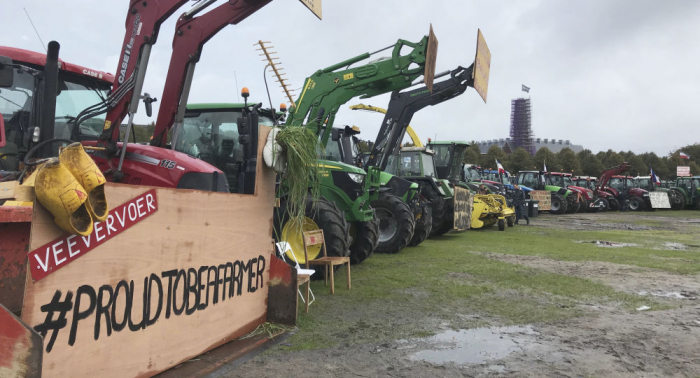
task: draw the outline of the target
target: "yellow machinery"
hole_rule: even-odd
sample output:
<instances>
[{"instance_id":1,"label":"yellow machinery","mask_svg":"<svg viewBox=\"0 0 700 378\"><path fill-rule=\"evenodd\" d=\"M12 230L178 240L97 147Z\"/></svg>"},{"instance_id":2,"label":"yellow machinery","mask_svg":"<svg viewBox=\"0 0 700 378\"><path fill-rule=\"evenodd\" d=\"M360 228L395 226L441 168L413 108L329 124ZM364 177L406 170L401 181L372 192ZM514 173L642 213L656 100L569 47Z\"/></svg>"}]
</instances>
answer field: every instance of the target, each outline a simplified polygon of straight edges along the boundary
<instances>
[{"instance_id":1,"label":"yellow machinery","mask_svg":"<svg viewBox=\"0 0 700 378\"><path fill-rule=\"evenodd\" d=\"M508 207L507 202L504 196L496 194L488 194L484 195L474 195L474 204L472 212L472 219L471 228L478 229L491 226L497 223L499 224L499 230L504 230L506 224L510 227L514 226L515 216L515 212L513 207ZM350 106L350 109L357 110L366 110L386 114L386 109L374 106L362 104L359 104ZM410 125L405 129L415 147L424 147L420 139L414 129Z\"/></svg>"}]
</instances>

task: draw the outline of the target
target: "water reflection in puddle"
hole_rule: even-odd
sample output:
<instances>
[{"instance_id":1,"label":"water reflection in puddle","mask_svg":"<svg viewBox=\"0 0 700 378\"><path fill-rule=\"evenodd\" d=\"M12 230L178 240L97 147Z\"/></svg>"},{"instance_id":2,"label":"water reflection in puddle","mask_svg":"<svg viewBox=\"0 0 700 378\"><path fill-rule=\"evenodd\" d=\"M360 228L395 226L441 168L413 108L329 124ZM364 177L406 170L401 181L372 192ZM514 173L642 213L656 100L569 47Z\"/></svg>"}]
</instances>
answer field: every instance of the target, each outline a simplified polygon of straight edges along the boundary
<instances>
[{"instance_id":1,"label":"water reflection in puddle","mask_svg":"<svg viewBox=\"0 0 700 378\"><path fill-rule=\"evenodd\" d=\"M443 364L451 362L457 364L480 363L503 358L514 352L521 350L521 344L528 341L524 336L538 334L529 326L513 326L508 327L478 328L474 329L454 331L450 330L422 340L432 344L432 348L414 353L409 358L414 361L420 360L436 364Z\"/></svg>"}]
</instances>

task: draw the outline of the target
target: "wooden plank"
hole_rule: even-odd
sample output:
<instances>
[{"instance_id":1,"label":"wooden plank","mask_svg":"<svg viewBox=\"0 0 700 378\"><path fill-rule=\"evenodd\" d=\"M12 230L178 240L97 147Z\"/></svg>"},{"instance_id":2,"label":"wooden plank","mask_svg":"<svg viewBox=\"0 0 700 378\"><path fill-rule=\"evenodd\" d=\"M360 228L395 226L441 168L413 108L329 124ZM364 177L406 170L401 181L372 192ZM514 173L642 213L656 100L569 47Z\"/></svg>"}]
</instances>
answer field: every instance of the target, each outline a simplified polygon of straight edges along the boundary
<instances>
[{"instance_id":1,"label":"wooden plank","mask_svg":"<svg viewBox=\"0 0 700 378\"><path fill-rule=\"evenodd\" d=\"M0 304L0 377L14 377L37 378L41 377L42 355L42 340L40 336L17 318L6 308Z\"/></svg>"},{"instance_id":2,"label":"wooden plank","mask_svg":"<svg viewBox=\"0 0 700 378\"><path fill-rule=\"evenodd\" d=\"M96 377L151 376L249 332L266 320L274 200L274 172L259 163L255 195L248 195L156 188L158 211L76 260L38 282L27 281L22 317L23 321L44 334L44 377ZM30 246L32 250L62 235L47 211L36 204ZM118 206L152 188L109 183L104 187L110 206ZM258 161L263 161L260 155L269 128L261 128Z\"/></svg>"},{"instance_id":3,"label":"wooden plank","mask_svg":"<svg viewBox=\"0 0 700 378\"><path fill-rule=\"evenodd\" d=\"M477 46L473 72L472 73L474 81L474 87L486 104L487 98L488 86L490 71L491 54L482 33L479 28L477 36Z\"/></svg>"},{"instance_id":4,"label":"wooden plank","mask_svg":"<svg viewBox=\"0 0 700 378\"><path fill-rule=\"evenodd\" d=\"M322 0L300 0L300 2L304 4L309 10L321 20L322 20Z\"/></svg>"},{"instance_id":5,"label":"wooden plank","mask_svg":"<svg viewBox=\"0 0 700 378\"><path fill-rule=\"evenodd\" d=\"M33 201L34 197L34 189L32 186L28 186L20 185L18 181L11 181L7 182L0 182L0 200L13 199L20 201Z\"/></svg>"},{"instance_id":6,"label":"wooden plank","mask_svg":"<svg viewBox=\"0 0 700 378\"><path fill-rule=\"evenodd\" d=\"M547 191L530 191L530 199L539 201L539 211L551 211L551 192Z\"/></svg>"},{"instance_id":7,"label":"wooden plank","mask_svg":"<svg viewBox=\"0 0 700 378\"><path fill-rule=\"evenodd\" d=\"M470 229L473 207L473 197L468 189L459 186L455 186L454 207L454 230L463 231Z\"/></svg>"},{"instance_id":8,"label":"wooden plank","mask_svg":"<svg viewBox=\"0 0 700 378\"><path fill-rule=\"evenodd\" d=\"M303 238L304 236L306 246L310 246L322 244L324 242L324 238L322 230L315 230L317 231L304 232L303 234Z\"/></svg>"},{"instance_id":9,"label":"wooden plank","mask_svg":"<svg viewBox=\"0 0 700 378\"><path fill-rule=\"evenodd\" d=\"M429 91L432 93L433 89L433 85L436 67L436 60L438 48L438 41L433 31L432 25L431 23L429 31L428 43L426 54L426 60L424 70L424 82Z\"/></svg>"}]
</instances>

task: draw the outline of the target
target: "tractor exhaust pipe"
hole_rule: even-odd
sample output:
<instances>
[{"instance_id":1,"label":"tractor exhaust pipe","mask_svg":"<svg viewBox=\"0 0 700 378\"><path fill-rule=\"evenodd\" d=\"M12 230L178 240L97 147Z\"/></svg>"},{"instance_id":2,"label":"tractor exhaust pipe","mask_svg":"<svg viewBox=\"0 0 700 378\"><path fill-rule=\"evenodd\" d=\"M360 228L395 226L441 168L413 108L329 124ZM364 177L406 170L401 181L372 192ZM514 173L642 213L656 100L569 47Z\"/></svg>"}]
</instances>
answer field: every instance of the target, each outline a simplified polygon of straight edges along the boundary
<instances>
[{"instance_id":1,"label":"tractor exhaust pipe","mask_svg":"<svg viewBox=\"0 0 700 378\"><path fill-rule=\"evenodd\" d=\"M54 131L56 104L56 98L58 94L58 84L59 64L58 59L60 47L59 43L55 41L49 41L44 70L43 94L39 127L39 140L36 142L42 142L54 138ZM48 144L41 148L36 157L42 158L57 156L58 150L55 144Z\"/></svg>"}]
</instances>

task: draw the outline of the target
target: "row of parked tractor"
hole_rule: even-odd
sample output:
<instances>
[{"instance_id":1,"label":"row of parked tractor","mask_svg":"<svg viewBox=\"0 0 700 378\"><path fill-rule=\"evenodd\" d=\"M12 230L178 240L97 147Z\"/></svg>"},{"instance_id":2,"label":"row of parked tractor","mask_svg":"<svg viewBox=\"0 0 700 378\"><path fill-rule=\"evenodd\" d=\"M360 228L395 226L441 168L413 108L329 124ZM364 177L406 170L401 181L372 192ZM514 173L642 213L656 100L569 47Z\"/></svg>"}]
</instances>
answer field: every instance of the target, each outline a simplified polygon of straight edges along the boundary
<instances>
[{"instance_id":1,"label":"row of parked tractor","mask_svg":"<svg viewBox=\"0 0 700 378\"><path fill-rule=\"evenodd\" d=\"M205 13L214 2L200 2L178 20L172 46L172 54L153 135L147 145L133 140L133 119L142 101L148 116L155 99L143 91L148 60L161 24L187 1L174 0L150 14L143 2L131 2L125 25L140 25L137 29L127 27L121 55L125 57L114 75L58 60L58 44L50 44L48 54L0 46L0 84L3 94L0 109L0 180L23 180L35 161L57 156L58 145L76 141L90 148L91 157L110 182L255 195L258 160L259 125L283 128L304 128L316 136L320 153L316 164L322 172L311 186L319 188L320 196L306 196L303 225L296 224L286 210L294 207L283 184L278 192L280 210L275 212L273 238L290 243L290 257L304 263L302 231L324 229L328 255L349 256L354 264L362 262L375 252L394 253L455 229L455 198L465 190L471 193L470 227L481 228L497 225L501 231L514 224L515 216L511 202L514 186L508 181L476 177L462 161L468 143L456 141L430 141L424 145L409 125L416 111L460 97L470 86L486 101L491 54L481 33L477 33L475 61L435 74L437 40L432 32L414 42L402 39L385 49L355 56L314 71L304 82L300 97L292 99L288 92L290 106L278 109L248 100L250 92L243 92L245 103L231 103L223 97L220 103L188 104L193 73L206 44L223 26L240 22L268 3L251 1L256 7L243 7L235 2L226 2ZM607 182L594 190L566 185L567 175L520 171L517 182L521 187L552 192L552 213L616 207L614 191L605 189ZM333 126L342 107L353 98L371 98L389 92L390 100L386 109L360 104L350 109L384 112L376 137L361 141L359 127ZM266 163L279 171L283 183L287 172L274 160ZM412 138L413 146L401 148L406 133ZM696 201L697 196L685 193L683 201ZM415 125L420 133L435 125ZM275 67L274 59L265 51L269 66ZM276 146L275 132L266 143ZM127 119L123 137L119 126ZM385 51L388 57L371 57ZM311 251L310 259L319 251Z\"/></svg>"},{"instance_id":2,"label":"row of parked tractor","mask_svg":"<svg viewBox=\"0 0 700 378\"><path fill-rule=\"evenodd\" d=\"M700 210L700 176L675 177L671 180L660 180L654 176L631 176L623 174L631 168L627 162L617 166L604 170L599 177L585 176L575 176L571 173L539 171L521 171L513 176L500 174L496 171L480 169L477 165L466 164L465 173L474 180L485 179L502 183L512 190L514 185L525 192L527 198L533 190L551 192L551 207L550 212L555 214L625 210L634 211L650 211L658 209L669 209L676 210L691 209ZM660 203L653 203L651 193L662 193Z\"/></svg>"}]
</instances>

